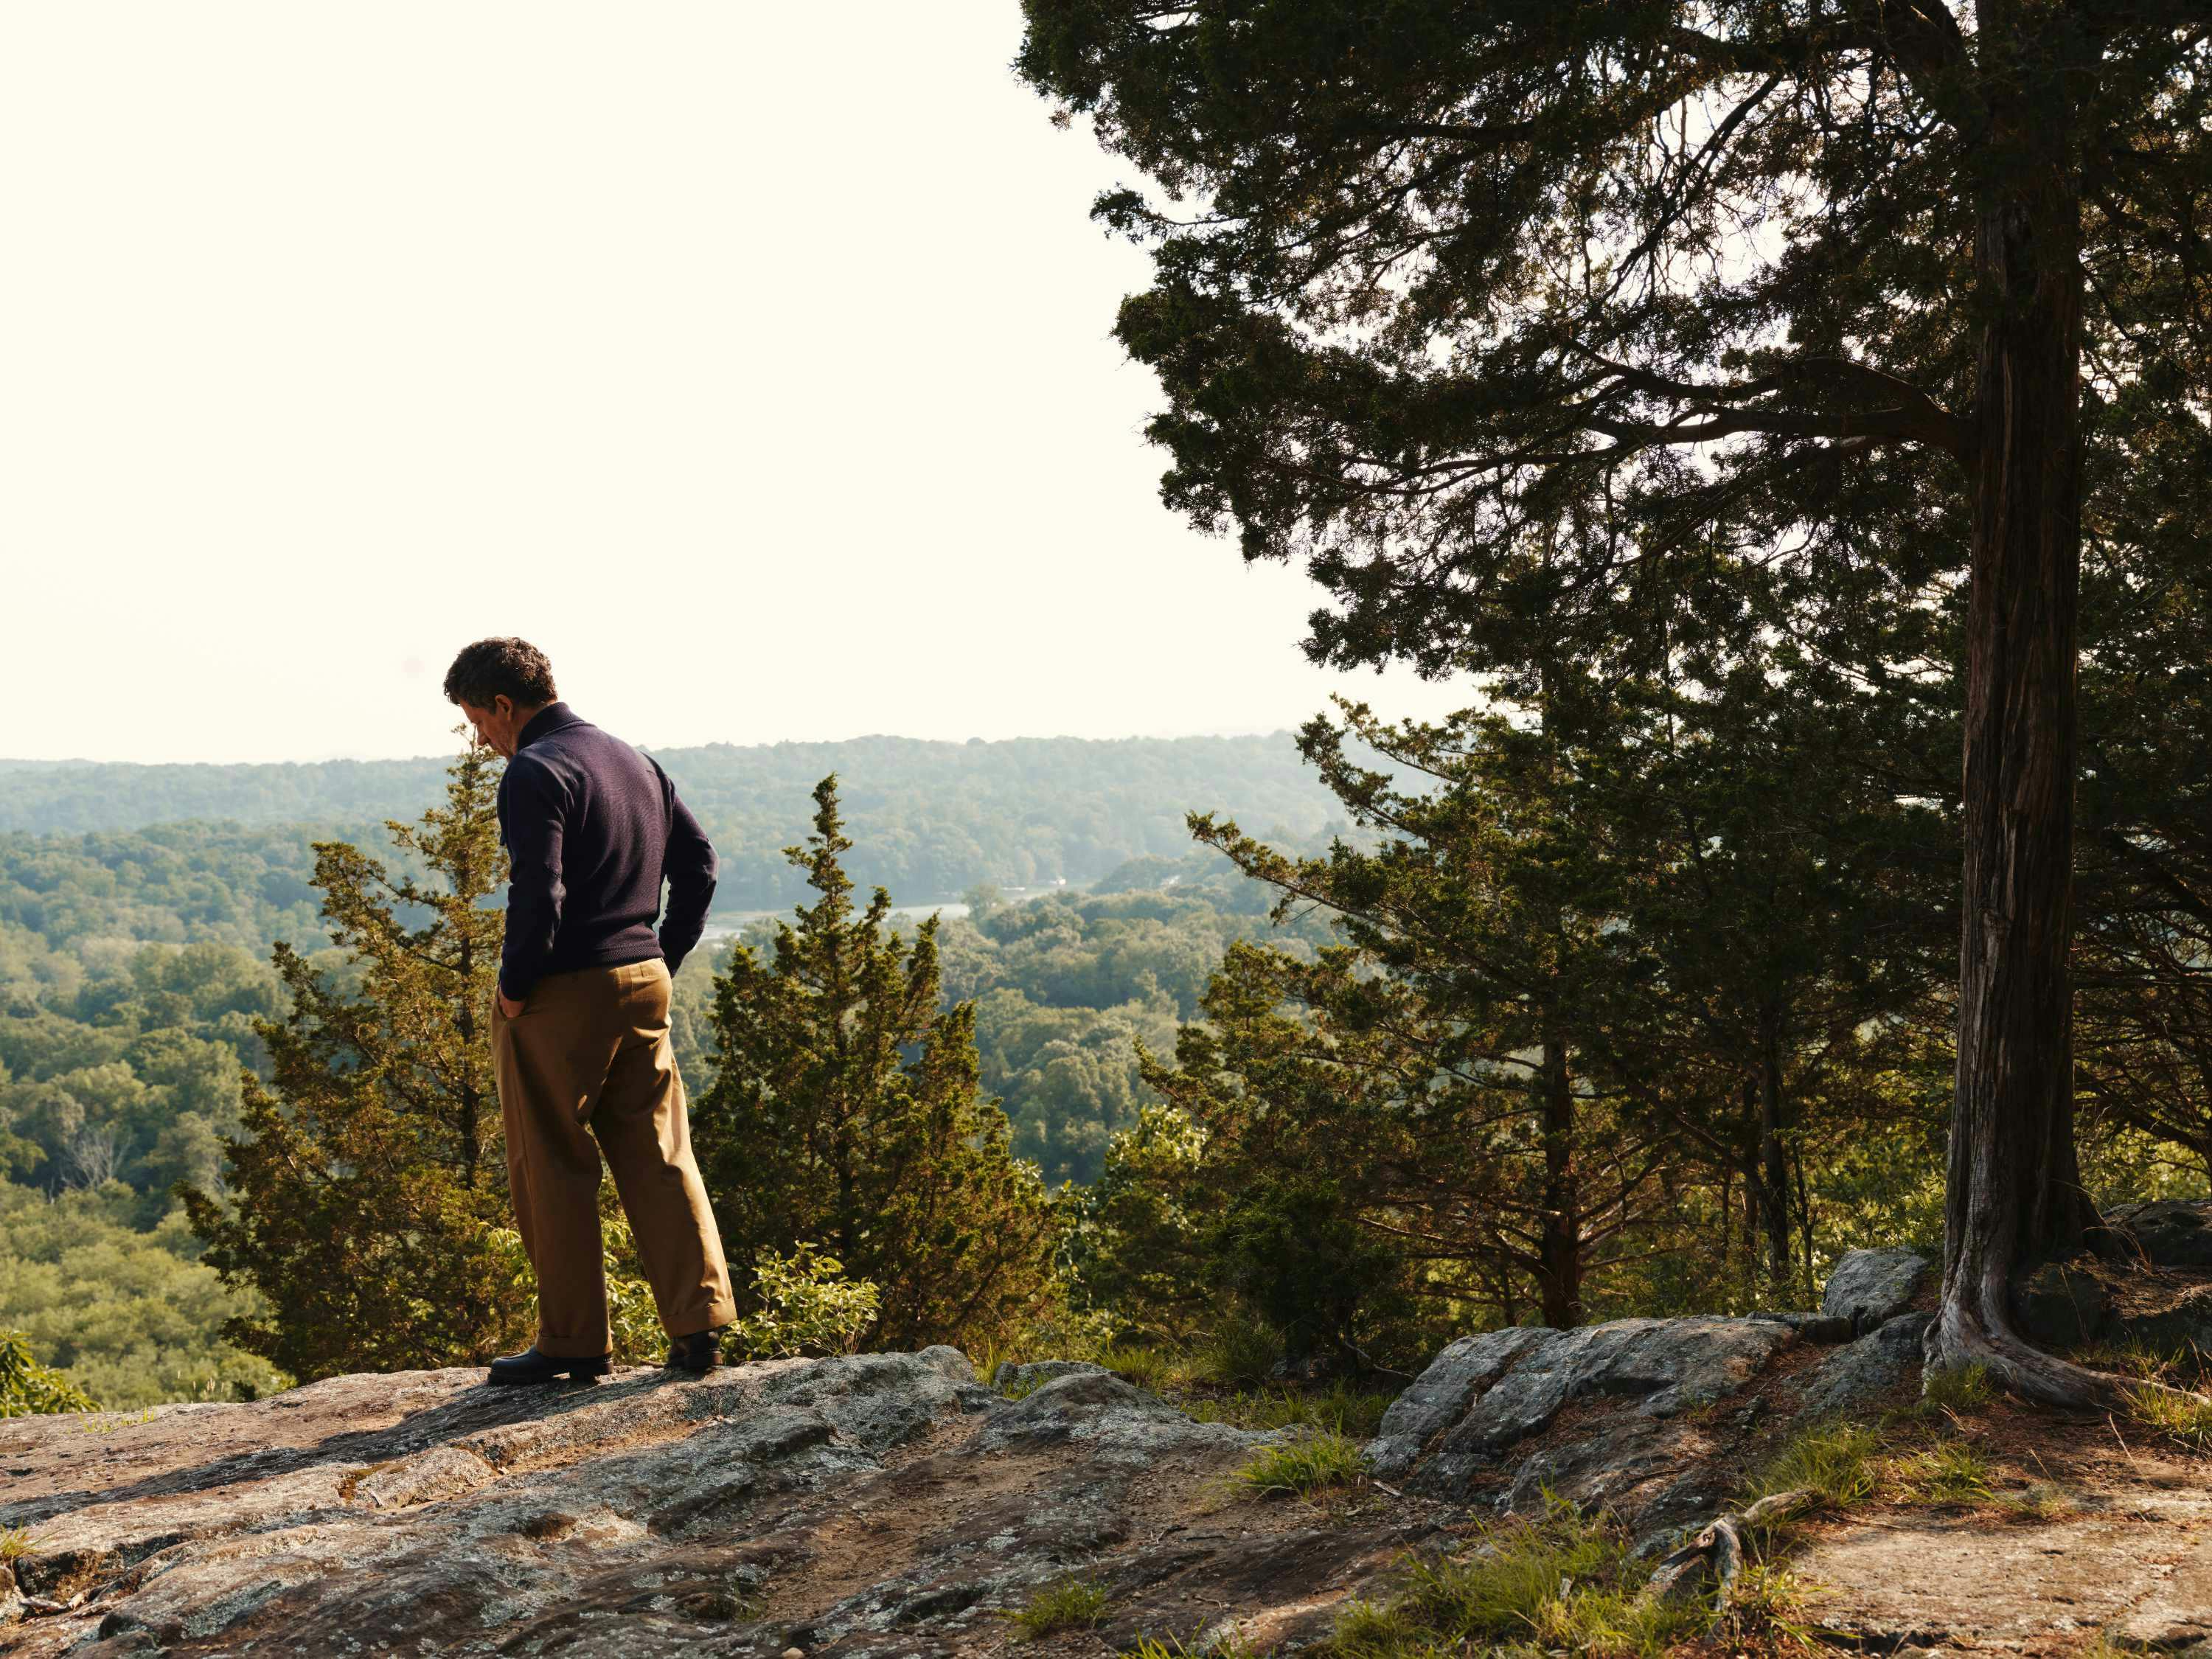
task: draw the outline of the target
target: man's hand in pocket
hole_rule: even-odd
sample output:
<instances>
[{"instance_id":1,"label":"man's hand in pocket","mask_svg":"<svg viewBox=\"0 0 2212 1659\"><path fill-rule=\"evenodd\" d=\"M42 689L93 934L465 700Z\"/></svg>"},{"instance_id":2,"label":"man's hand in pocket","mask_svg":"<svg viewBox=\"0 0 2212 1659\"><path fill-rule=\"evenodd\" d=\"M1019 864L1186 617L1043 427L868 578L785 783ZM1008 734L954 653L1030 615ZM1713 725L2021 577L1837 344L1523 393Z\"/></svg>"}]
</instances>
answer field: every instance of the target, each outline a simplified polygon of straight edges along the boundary
<instances>
[{"instance_id":1,"label":"man's hand in pocket","mask_svg":"<svg viewBox=\"0 0 2212 1659\"><path fill-rule=\"evenodd\" d=\"M524 1011L525 1002L508 998L502 989L495 993L500 1011L506 1017L511 1018L517 1017Z\"/></svg>"}]
</instances>

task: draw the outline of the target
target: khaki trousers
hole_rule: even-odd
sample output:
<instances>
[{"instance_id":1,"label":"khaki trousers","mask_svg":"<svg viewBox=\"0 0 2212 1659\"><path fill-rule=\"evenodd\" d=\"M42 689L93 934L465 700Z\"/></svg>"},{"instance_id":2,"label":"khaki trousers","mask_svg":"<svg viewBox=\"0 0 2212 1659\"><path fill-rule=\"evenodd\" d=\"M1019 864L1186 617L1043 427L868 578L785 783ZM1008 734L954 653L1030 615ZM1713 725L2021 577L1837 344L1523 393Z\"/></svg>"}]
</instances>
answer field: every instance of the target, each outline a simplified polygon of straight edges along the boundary
<instances>
[{"instance_id":1,"label":"khaki trousers","mask_svg":"<svg viewBox=\"0 0 2212 1659\"><path fill-rule=\"evenodd\" d=\"M547 975L535 984L518 1016L506 1017L494 1002L491 1028L495 1077L504 1123L511 1196L519 1232L538 1278L539 1352L573 1359L607 1354L612 1346L597 1200L603 1152L665 1327L674 1338L732 1322L736 1310L718 1230L691 1151L684 1090L675 1064L669 1023L671 980L665 961L657 959Z\"/></svg>"}]
</instances>

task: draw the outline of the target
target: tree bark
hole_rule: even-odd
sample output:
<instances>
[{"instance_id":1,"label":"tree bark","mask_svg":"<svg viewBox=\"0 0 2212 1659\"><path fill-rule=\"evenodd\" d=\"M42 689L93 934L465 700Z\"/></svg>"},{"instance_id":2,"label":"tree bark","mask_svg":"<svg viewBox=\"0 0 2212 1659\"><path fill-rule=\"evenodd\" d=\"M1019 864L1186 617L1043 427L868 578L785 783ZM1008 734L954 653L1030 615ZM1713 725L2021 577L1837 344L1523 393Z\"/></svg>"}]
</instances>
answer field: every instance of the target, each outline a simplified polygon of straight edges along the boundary
<instances>
[{"instance_id":1,"label":"tree bark","mask_svg":"<svg viewBox=\"0 0 2212 1659\"><path fill-rule=\"evenodd\" d=\"M2106 1390L2097 1376L2035 1351L2016 1334L2010 1301L2010 1279L2022 1262L2079 1247L2096 1218L2081 1184L2074 1138L2069 951L2075 757L2075 672L2081 530L2079 405L2082 286L2078 193L2066 159L2065 100L2014 85L2000 126L2028 159L1982 210L1976 253L1978 276L1990 307L1980 350L1972 471L1975 492L1966 656L1963 782L1965 850L1954 1106L1948 1151L1943 1304L1928 1342L1932 1364L1984 1363L2017 1393L2059 1403L2079 1403Z\"/></svg>"},{"instance_id":2,"label":"tree bark","mask_svg":"<svg viewBox=\"0 0 2212 1659\"><path fill-rule=\"evenodd\" d=\"M1784 1093L1778 1038L1771 1016L1762 1018L1762 1051L1759 1082L1761 1220L1766 1240L1769 1276L1773 1291L1779 1293L1792 1278L1788 1194L1789 1176L1782 1134Z\"/></svg>"},{"instance_id":3,"label":"tree bark","mask_svg":"<svg viewBox=\"0 0 2212 1659\"><path fill-rule=\"evenodd\" d=\"M1565 1046L1556 1039L1547 1042L1539 1083L1546 1167L1539 1250L1543 1322L1554 1328L1567 1329L1580 1324L1583 1316L1581 1231L1577 1176L1574 1164L1575 1104Z\"/></svg>"}]
</instances>

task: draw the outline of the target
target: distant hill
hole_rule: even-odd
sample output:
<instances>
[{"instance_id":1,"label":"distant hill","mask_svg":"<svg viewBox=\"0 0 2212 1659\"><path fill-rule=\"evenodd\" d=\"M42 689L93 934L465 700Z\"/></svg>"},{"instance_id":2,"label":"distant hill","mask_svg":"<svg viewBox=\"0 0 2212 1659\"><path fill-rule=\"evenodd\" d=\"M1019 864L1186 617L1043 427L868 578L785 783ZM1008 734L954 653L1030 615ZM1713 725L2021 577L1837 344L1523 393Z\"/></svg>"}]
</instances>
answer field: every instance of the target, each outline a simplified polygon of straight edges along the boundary
<instances>
[{"instance_id":1,"label":"distant hill","mask_svg":"<svg viewBox=\"0 0 2212 1659\"><path fill-rule=\"evenodd\" d=\"M1252 832L1306 844L1342 822L1342 808L1306 767L1288 731L1258 736L1108 739L1032 738L955 743L870 735L842 742L670 749L653 751L705 823L723 859L717 908L779 908L805 895L804 877L780 852L808 833L814 784L834 769L854 850L847 863L862 896L880 883L902 903L949 897L981 881L1011 888L1097 880L1135 858L1182 859L1194 849L1182 819L1186 811L1218 811ZM89 856L128 882L148 850L137 837L155 826L200 823L264 832L283 826L342 826L358 837L385 817L410 817L440 798L447 760L437 757L389 761L224 765L0 762L0 831L9 866L46 854ZM167 858L209 851L201 838L162 834ZM287 906L298 902L295 871L264 872ZM226 843L291 839L225 833Z\"/></svg>"}]
</instances>

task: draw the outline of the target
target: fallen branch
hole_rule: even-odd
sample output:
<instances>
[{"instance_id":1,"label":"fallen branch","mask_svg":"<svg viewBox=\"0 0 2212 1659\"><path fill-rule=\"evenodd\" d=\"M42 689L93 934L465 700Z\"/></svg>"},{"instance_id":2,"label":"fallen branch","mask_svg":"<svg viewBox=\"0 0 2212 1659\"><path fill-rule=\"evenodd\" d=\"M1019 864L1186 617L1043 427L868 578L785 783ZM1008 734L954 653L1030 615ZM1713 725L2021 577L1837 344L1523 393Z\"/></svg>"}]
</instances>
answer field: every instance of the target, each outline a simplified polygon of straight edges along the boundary
<instances>
[{"instance_id":1,"label":"fallen branch","mask_svg":"<svg viewBox=\"0 0 2212 1659\"><path fill-rule=\"evenodd\" d=\"M1642 1599L1655 1601L1685 1601L1697 1594L1706 1568L1712 1572L1717 1605L1725 1607L1744 1559L1743 1532L1813 1506L1818 1497L1814 1492L1801 1489L1774 1494L1757 1501L1741 1512L1721 1515L1707 1525L1693 1539L1663 1559L1643 1591Z\"/></svg>"}]
</instances>

